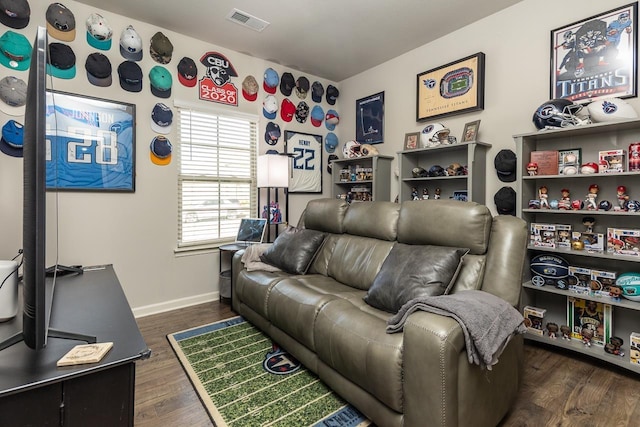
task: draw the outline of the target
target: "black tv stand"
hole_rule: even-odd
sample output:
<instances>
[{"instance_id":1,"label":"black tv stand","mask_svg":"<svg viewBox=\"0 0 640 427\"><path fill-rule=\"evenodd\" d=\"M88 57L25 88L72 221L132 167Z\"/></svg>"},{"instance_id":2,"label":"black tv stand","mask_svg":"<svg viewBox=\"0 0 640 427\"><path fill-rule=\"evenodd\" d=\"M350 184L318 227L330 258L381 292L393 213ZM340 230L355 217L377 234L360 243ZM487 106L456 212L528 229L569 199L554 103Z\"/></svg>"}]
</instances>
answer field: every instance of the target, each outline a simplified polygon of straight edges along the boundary
<instances>
[{"instance_id":1,"label":"black tv stand","mask_svg":"<svg viewBox=\"0 0 640 427\"><path fill-rule=\"evenodd\" d=\"M74 340L83 341L89 344L93 344L97 342L97 338L93 336L75 333L49 328L47 334L47 338L56 338ZM22 332L19 332L12 336L11 336L2 342L0 342L0 351L1 351L18 343L25 340Z\"/></svg>"},{"instance_id":2,"label":"black tv stand","mask_svg":"<svg viewBox=\"0 0 640 427\"><path fill-rule=\"evenodd\" d=\"M46 276L50 277L57 276L59 277L71 274L83 274L83 269L81 265L75 265L71 266L59 265L60 264L46 268Z\"/></svg>"}]
</instances>

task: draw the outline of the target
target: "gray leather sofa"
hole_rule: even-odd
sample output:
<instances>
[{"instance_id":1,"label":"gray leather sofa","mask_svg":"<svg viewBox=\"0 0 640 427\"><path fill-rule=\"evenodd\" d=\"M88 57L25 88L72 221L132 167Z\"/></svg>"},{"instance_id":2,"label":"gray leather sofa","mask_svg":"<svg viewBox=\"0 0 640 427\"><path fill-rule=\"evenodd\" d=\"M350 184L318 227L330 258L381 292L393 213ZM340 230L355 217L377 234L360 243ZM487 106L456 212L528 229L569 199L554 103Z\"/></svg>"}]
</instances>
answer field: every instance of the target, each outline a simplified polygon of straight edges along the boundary
<instances>
[{"instance_id":1,"label":"gray leather sofa","mask_svg":"<svg viewBox=\"0 0 640 427\"><path fill-rule=\"evenodd\" d=\"M306 275L293 275L282 272L248 271L243 268L240 252L234 255L232 285L234 310L265 332L312 371L330 387L379 426L495 426L503 418L516 398L522 376L523 340L519 334L510 341L491 371L468 362L462 329L453 318L420 311L409 315L402 333L388 334L384 330L391 314L369 306L362 300L395 242L416 245L431 245L469 248L452 290L480 289L500 297L515 307L519 301L527 235L525 221L511 216L492 216L487 207L476 203L444 200L411 201L398 204L387 202L363 202L350 205L335 199L318 199L309 202L297 226L329 233Z\"/></svg>"}]
</instances>

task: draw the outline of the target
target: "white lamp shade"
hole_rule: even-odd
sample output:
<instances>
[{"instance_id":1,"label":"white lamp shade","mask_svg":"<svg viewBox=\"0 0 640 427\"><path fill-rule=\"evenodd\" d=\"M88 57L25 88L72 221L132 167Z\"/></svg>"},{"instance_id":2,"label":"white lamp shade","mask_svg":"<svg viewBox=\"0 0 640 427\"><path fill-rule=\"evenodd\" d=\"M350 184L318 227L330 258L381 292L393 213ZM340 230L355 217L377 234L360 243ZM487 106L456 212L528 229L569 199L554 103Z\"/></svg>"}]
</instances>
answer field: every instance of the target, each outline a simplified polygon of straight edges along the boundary
<instances>
[{"instance_id":1,"label":"white lamp shade","mask_svg":"<svg viewBox=\"0 0 640 427\"><path fill-rule=\"evenodd\" d=\"M257 165L257 188L270 187L275 188L279 187L284 188L288 188L289 170L289 159L287 155L269 154L258 156Z\"/></svg>"}]
</instances>

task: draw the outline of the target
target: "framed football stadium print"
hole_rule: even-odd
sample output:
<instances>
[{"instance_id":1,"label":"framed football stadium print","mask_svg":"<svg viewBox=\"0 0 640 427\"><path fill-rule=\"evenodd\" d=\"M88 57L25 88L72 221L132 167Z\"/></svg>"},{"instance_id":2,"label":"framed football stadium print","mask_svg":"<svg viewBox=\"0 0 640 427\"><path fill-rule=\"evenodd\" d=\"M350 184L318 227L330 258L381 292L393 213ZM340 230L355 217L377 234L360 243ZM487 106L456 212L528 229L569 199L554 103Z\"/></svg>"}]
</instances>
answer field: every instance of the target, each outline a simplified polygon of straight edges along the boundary
<instances>
[{"instance_id":1,"label":"framed football stadium print","mask_svg":"<svg viewBox=\"0 0 640 427\"><path fill-rule=\"evenodd\" d=\"M372 144L383 143L384 107L384 91L376 94L356 100L356 141L362 144Z\"/></svg>"},{"instance_id":2,"label":"framed football stadium print","mask_svg":"<svg viewBox=\"0 0 640 427\"><path fill-rule=\"evenodd\" d=\"M285 131L285 152L291 157L288 193L322 193L322 136L293 131Z\"/></svg>"},{"instance_id":3,"label":"framed football stadium print","mask_svg":"<svg viewBox=\"0 0 640 427\"><path fill-rule=\"evenodd\" d=\"M600 98L609 97L627 98L637 96L637 3L634 2L556 29L551 31L551 42L550 99L567 99L576 103L586 103Z\"/></svg>"},{"instance_id":4,"label":"framed football stadium print","mask_svg":"<svg viewBox=\"0 0 640 427\"><path fill-rule=\"evenodd\" d=\"M135 105L56 91L48 91L46 112L47 138L51 148L47 150L46 173L47 189L61 190L135 192Z\"/></svg>"},{"instance_id":5,"label":"framed football stadium print","mask_svg":"<svg viewBox=\"0 0 640 427\"><path fill-rule=\"evenodd\" d=\"M417 75L417 92L416 121L420 122L431 119L481 110L484 108L484 80L485 58L484 53L480 52L467 57L430 70Z\"/></svg>"}]
</instances>

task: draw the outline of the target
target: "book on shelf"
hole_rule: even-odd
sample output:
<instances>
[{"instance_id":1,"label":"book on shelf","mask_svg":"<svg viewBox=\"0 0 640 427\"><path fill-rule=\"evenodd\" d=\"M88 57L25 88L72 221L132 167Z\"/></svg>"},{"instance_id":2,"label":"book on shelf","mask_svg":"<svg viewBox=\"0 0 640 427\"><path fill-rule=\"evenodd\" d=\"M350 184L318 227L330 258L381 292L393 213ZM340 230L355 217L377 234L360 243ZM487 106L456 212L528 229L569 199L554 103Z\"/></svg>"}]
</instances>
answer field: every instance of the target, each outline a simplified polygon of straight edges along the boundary
<instances>
[{"instance_id":1,"label":"book on shelf","mask_svg":"<svg viewBox=\"0 0 640 427\"><path fill-rule=\"evenodd\" d=\"M103 343L98 343L77 345L64 355L57 363L58 367L100 362L113 346L113 342L105 342Z\"/></svg>"}]
</instances>

